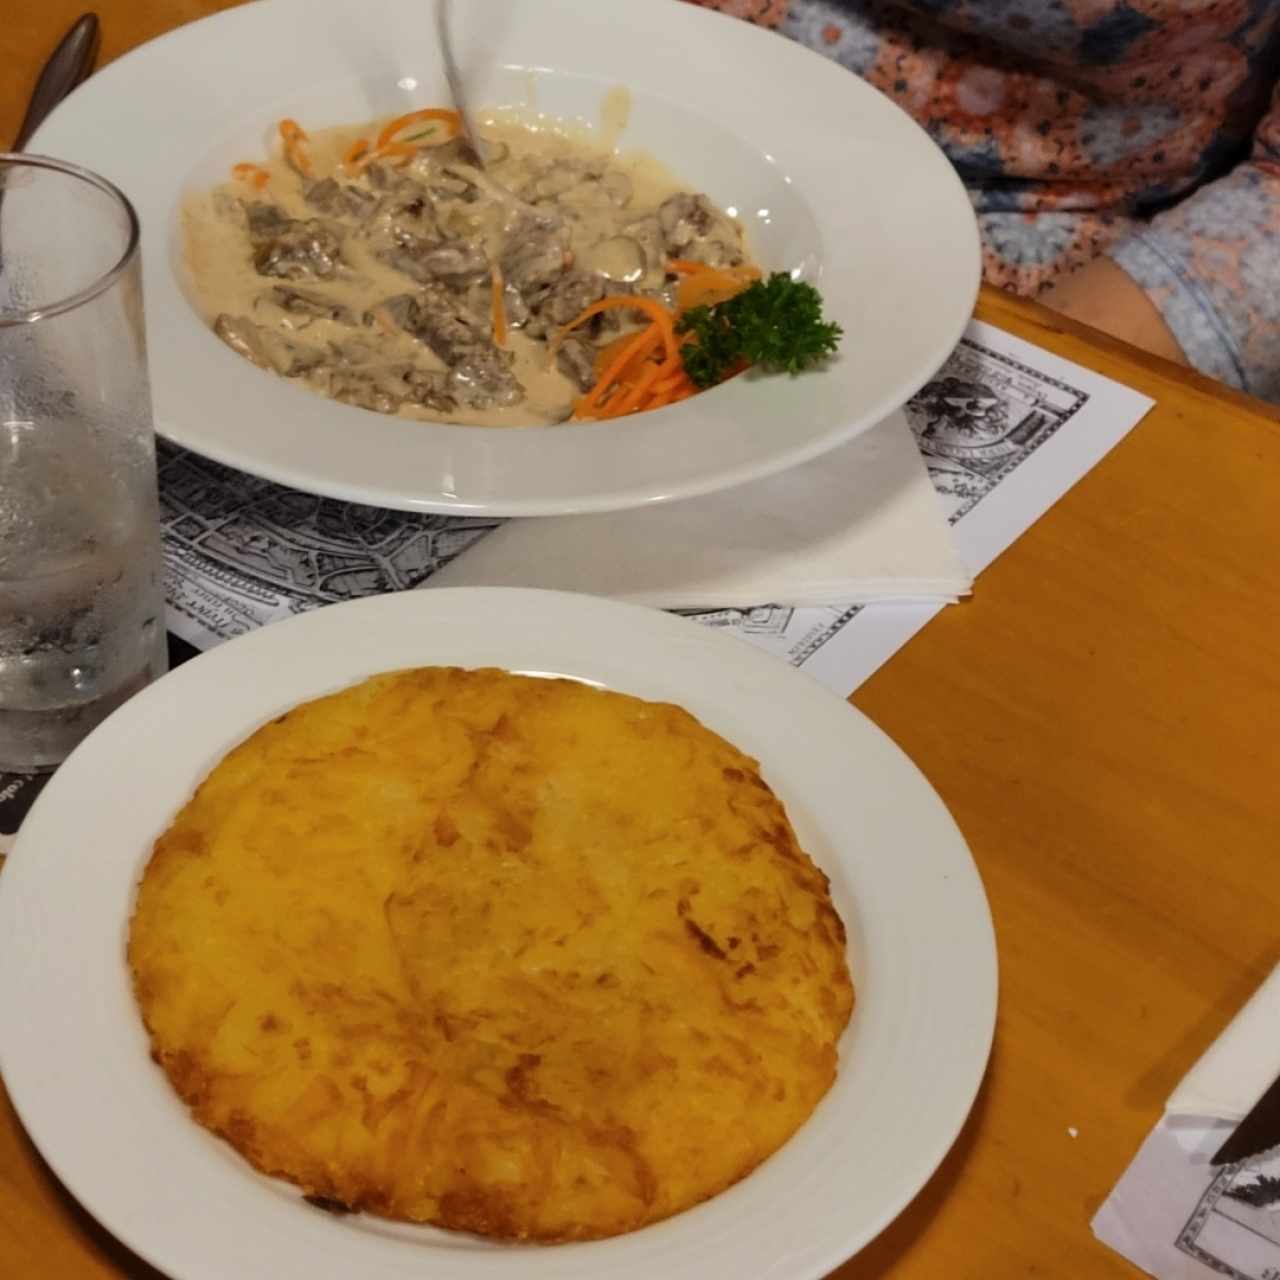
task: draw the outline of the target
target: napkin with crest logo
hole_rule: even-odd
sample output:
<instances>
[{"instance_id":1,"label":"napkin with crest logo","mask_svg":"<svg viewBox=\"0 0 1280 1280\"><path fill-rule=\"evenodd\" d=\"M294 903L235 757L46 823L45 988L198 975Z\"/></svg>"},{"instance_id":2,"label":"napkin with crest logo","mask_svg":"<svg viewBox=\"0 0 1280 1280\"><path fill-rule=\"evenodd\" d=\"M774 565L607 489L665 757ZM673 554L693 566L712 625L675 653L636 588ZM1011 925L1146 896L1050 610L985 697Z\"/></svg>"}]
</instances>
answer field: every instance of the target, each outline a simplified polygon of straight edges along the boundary
<instances>
[{"instance_id":1,"label":"napkin with crest logo","mask_svg":"<svg viewBox=\"0 0 1280 1280\"><path fill-rule=\"evenodd\" d=\"M1164 1115L1092 1222L1096 1236L1158 1280L1204 1280L1225 1275L1237 1280L1276 1280L1280 1275L1280 1145L1264 1148L1232 1164L1213 1164L1218 1151L1280 1074L1280 964L1171 1094Z\"/></svg>"},{"instance_id":2,"label":"napkin with crest logo","mask_svg":"<svg viewBox=\"0 0 1280 1280\"><path fill-rule=\"evenodd\" d=\"M878 601L950 601L970 592L973 578L960 558L904 413L897 411L882 423L826 455L780 474L707 496L622 512L510 521L433 575L425 587L470 585L539 587L595 594L660 608L748 607L770 604L796 607Z\"/></svg>"}]
</instances>

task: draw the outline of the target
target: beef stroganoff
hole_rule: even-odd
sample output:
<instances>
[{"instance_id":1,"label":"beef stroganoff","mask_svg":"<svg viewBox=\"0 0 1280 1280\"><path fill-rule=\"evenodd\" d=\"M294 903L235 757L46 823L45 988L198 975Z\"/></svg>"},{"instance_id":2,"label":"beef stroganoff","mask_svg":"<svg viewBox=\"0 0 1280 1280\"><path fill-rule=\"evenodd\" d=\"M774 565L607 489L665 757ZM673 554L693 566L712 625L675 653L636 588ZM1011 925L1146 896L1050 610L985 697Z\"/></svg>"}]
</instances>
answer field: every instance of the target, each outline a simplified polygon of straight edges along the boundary
<instances>
[{"instance_id":1,"label":"beef stroganoff","mask_svg":"<svg viewBox=\"0 0 1280 1280\"><path fill-rule=\"evenodd\" d=\"M740 224L646 155L621 155L578 136L496 114L482 128L482 168L458 135L453 112L426 108L384 123L307 133L293 121L280 122L280 153L261 164L236 164L229 181L188 201L183 213L187 269L193 299L220 339L251 362L336 400L378 412L434 421L493 426L545 425L576 417L604 416L588 393L624 357L646 370L633 391L613 396L614 410L637 411L681 399L697 390L681 367L671 320L682 302L715 303L756 281Z\"/></svg>"}]
</instances>

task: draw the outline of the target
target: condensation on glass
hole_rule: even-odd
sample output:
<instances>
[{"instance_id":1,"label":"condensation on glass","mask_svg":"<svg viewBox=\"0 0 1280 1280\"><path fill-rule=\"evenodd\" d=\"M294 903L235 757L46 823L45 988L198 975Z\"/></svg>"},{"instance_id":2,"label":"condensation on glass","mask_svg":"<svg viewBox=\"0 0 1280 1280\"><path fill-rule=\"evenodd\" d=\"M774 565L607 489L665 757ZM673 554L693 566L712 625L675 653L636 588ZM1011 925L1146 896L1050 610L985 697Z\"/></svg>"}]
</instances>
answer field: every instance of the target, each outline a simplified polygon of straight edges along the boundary
<instances>
[{"instance_id":1,"label":"condensation on glass","mask_svg":"<svg viewBox=\"0 0 1280 1280\"><path fill-rule=\"evenodd\" d=\"M122 192L87 171L46 158L0 154L0 770L37 771L54 767L113 709L165 669L165 643L154 442L145 346L136 214Z\"/></svg>"}]
</instances>

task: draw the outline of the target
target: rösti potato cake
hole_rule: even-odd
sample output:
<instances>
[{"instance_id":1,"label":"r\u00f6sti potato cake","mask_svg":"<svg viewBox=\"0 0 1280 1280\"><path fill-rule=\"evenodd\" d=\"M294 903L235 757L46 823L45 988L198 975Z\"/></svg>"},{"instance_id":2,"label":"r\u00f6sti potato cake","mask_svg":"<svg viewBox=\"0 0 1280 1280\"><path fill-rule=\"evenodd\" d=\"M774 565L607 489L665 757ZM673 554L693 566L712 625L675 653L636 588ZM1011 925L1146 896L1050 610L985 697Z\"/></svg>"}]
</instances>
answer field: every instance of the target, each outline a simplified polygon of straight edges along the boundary
<instances>
[{"instance_id":1,"label":"r\u00f6sti potato cake","mask_svg":"<svg viewBox=\"0 0 1280 1280\"><path fill-rule=\"evenodd\" d=\"M335 1206L506 1239L551 1242L611 1236L672 1215L729 1187L779 1148L807 1119L837 1074L837 1042L854 1004L842 926L823 875L799 846L783 808L749 758L682 709L574 682L435 666L385 674L296 708L260 728L219 762L157 842L140 884L127 955L154 1057L195 1116L257 1168Z\"/></svg>"}]
</instances>

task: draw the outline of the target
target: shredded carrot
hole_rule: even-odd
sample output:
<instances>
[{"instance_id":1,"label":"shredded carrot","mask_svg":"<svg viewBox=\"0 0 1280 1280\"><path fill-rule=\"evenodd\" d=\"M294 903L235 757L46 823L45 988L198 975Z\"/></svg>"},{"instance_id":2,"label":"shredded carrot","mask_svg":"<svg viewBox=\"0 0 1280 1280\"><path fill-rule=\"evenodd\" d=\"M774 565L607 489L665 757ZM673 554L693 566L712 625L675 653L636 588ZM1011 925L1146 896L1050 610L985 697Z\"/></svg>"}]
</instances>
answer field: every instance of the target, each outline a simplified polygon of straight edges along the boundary
<instances>
[{"instance_id":1,"label":"shredded carrot","mask_svg":"<svg viewBox=\"0 0 1280 1280\"><path fill-rule=\"evenodd\" d=\"M400 167L406 164L417 155L417 148L411 144L403 142L391 142L375 149L369 158L375 160L394 159Z\"/></svg>"},{"instance_id":2,"label":"shredded carrot","mask_svg":"<svg viewBox=\"0 0 1280 1280\"><path fill-rule=\"evenodd\" d=\"M312 172L308 151L309 136L293 119L285 118L280 121L278 127L284 147L286 158L292 167L304 177L310 177Z\"/></svg>"},{"instance_id":3,"label":"shredded carrot","mask_svg":"<svg viewBox=\"0 0 1280 1280\"><path fill-rule=\"evenodd\" d=\"M744 265L721 268L714 267L709 264L690 259L669 259L666 268L669 274L683 275L687 276L710 272L720 271L729 274L743 274L753 278L760 276L758 268L750 265Z\"/></svg>"},{"instance_id":4,"label":"shredded carrot","mask_svg":"<svg viewBox=\"0 0 1280 1280\"><path fill-rule=\"evenodd\" d=\"M600 405L624 368L647 341L649 335L643 330L633 336L628 344L618 355L610 366L594 385L577 403L574 416L579 417L587 416Z\"/></svg>"},{"instance_id":5,"label":"shredded carrot","mask_svg":"<svg viewBox=\"0 0 1280 1280\"><path fill-rule=\"evenodd\" d=\"M357 139L343 157L343 167L357 174L376 161L390 161L401 167L412 160L423 146L443 144L460 131L460 118L455 111L437 108L427 108L400 116L385 125L374 140ZM444 125L437 139L427 141L424 135L415 135L410 139L396 136L414 124L432 122Z\"/></svg>"},{"instance_id":6,"label":"shredded carrot","mask_svg":"<svg viewBox=\"0 0 1280 1280\"><path fill-rule=\"evenodd\" d=\"M618 374L611 378L608 372L577 405L575 418L611 418L623 416L642 408L653 408L665 403L673 393L684 388L686 381L671 375L672 361L655 358L653 351L647 358L638 344L620 355ZM644 333L652 335L653 326ZM606 394L601 387L610 387ZM651 348L657 344L649 342ZM656 390L662 384L663 390Z\"/></svg>"},{"instance_id":7,"label":"shredded carrot","mask_svg":"<svg viewBox=\"0 0 1280 1280\"><path fill-rule=\"evenodd\" d=\"M672 358L668 352L659 353L659 348L664 346L664 333L658 325L652 325L646 330L647 340L641 346L628 365L624 366L622 376L628 380L635 376L646 362L652 359L665 364Z\"/></svg>"},{"instance_id":8,"label":"shredded carrot","mask_svg":"<svg viewBox=\"0 0 1280 1280\"><path fill-rule=\"evenodd\" d=\"M594 373L598 379L616 356L634 337L634 333L628 332L614 339L597 351L594 363Z\"/></svg>"},{"instance_id":9,"label":"shredded carrot","mask_svg":"<svg viewBox=\"0 0 1280 1280\"><path fill-rule=\"evenodd\" d=\"M495 344L500 347L506 347L507 330L504 297L504 281L498 266L495 262L491 271L491 295L493 335Z\"/></svg>"},{"instance_id":10,"label":"shredded carrot","mask_svg":"<svg viewBox=\"0 0 1280 1280\"><path fill-rule=\"evenodd\" d=\"M259 165L248 163L238 163L232 167L231 173L234 179L251 183L256 189L261 190L266 186L270 179L270 173Z\"/></svg>"},{"instance_id":11,"label":"shredded carrot","mask_svg":"<svg viewBox=\"0 0 1280 1280\"><path fill-rule=\"evenodd\" d=\"M654 395L661 396L679 389L687 383L692 384L682 364L675 372L667 374L659 381L653 384L652 391Z\"/></svg>"},{"instance_id":12,"label":"shredded carrot","mask_svg":"<svg viewBox=\"0 0 1280 1280\"><path fill-rule=\"evenodd\" d=\"M660 395L651 393L649 397L638 407L639 411L648 411L667 406L688 398L698 390L690 383L687 387L682 387L675 391L667 392Z\"/></svg>"},{"instance_id":13,"label":"shredded carrot","mask_svg":"<svg viewBox=\"0 0 1280 1280\"><path fill-rule=\"evenodd\" d=\"M553 355L568 334L596 315L612 309L631 309L640 311L649 316L658 327L668 358L674 358L678 355L673 316L670 311L660 303L650 298L637 295L619 295L605 298L590 305L571 322L560 330L551 344L551 350Z\"/></svg>"},{"instance_id":14,"label":"shredded carrot","mask_svg":"<svg viewBox=\"0 0 1280 1280\"><path fill-rule=\"evenodd\" d=\"M699 272L690 274L681 280L676 292L677 312L683 312L697 306L713 306L736 296L760 278L760 273L756 268L724 269L707 268Z\"/></svg>"},{"instance_id":15,"label":"shredded carrot","mask_svg":"<svg viewBox=\"0 0 1280 1280\"><path fill-rule=\"evenodd\" d=\"M568 334L594 316L615 308L642 312L651 322L637 332L625 334L607 345L596 357L594 383L575 405L574 419L615 417L668 402L665 397L694 390L683 369L679 351L683 341L675 332L675 314L654 299L633 294L606 298L592 304L554 336L550 347L552 358Z\"/></svg>"},{"instance_id":16,"label":"shredded carrot","mask_svg":"<svg viewBox=\"0 0 1280 1280\"><path fill-rule=\"evenodd\" d=\"M670 273L684 276L695 275L710 269L707 264L691 260L677 259L670 259L667 264L667 268Z\"/></svg>"},{"instance_id":17,"label":"shredded carrot","mask_svg":"<svg viewBox=\"0 0 1280 1280\"><path fill-rule=\"evenodd\" d=\"M674 375L661 377L651 388L649 397L643 407L647 409L676 402L698 393L699 389L681 367Z\"/></svg>"},{"instance_id":18,"label":"shredded carrot","mask_svg":"<svg viewBox=\"0 0 1280 1280\"><path fill-rule=\"evenodd\" d=\"M627 332L609 343L597 353L594 366L595 373L598 378L612 360L634 336L634 332ZM633 366L637 367L642 360L654 355L661 343L661 334L656 325L650 325L646 331L650 336L649 341L645 348L633 357ZM629 365L623 372L623 377L629 376L635 369Z\"/></svg>"},{"instance_id":19,"label":"shredded carrot","mask_svg":"<svg viewBox=\"0 0 1280 1280\"><path fill-rule=\"evenodd\" d=\"M622 416L639 408L659 378L667 369L665 363L651 363L646 365L629 390L611 397L603 416L611 417Z\"/></svg>"},{"instance_id":20,"label":"shredded carrot","mask_svg":"<svg viewBox=\"0 0 1280 1280\"><path fill-rule=\"evenodd\" d=\"M549 347L552 360L568 334L598 314L614 309L640 311L650 323L638 331L628 332L608 343L595 356L593 385L575 402L574 420L615 418L676 403L699 392L683 366L680 349L692 336L676 333L676 323L686 307L725 300L747 288L761 273L754 267L721 269L677 260L668 264L668 271L684 277L677 292L678 305L674 312L654 299L635 295L611 296L592 304L555 335Z\"/></svg>"},{"instance_id":21,"label":"shredded carrot","mask_svg":"<svg viewBox=\"0 0 1280 1280\"><path fill-rule=\"evenodd\" d=\"M343 157L342 164L348 169L356 168L360 163L361 159L370 151L371 145L369 139L359 138L352 144Z\"/></svg>"},{"instance_id":22,"label":"shredded carrot","mask_svg":"<svg viewBox=\"0 0 1280 1280\"><path fill-rule=\"evenodd\" d=\"M616 356L627 347L631 347L630 359L620 370L617 376L618 381L626 382L633 378L647 361L657 356L663 338L658 326L650 324L644 331L647 339L642 343L634 345L635 332L629 332L609 344L598 354L595 365L595 372L597 379L602 376Z\"/></svg>"},{"instance_id":23,"label":"shredded carrot","mask_svg":"<svg viewBox=\"0 0 1280 1280\"><path fill-rule=\"evenodd\" d=\"M438 121L446 126L446 134L440 141L445 141L454 136L460 131L461 125L459 114L453 110L437 108L426 108L404 114L394 119L384 126L376 139L376 148L380 150L391 144L398 134L410 125L430 121Z\"/></svg>"}]
</instances>

